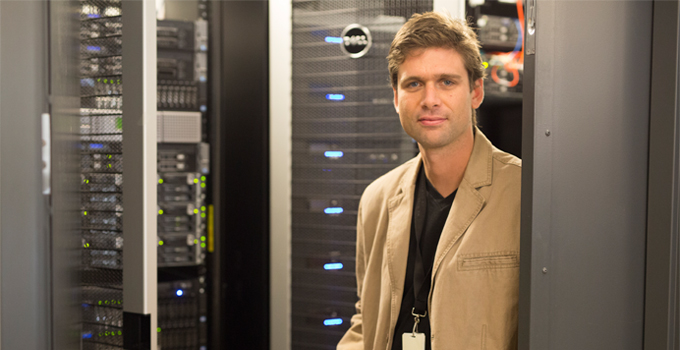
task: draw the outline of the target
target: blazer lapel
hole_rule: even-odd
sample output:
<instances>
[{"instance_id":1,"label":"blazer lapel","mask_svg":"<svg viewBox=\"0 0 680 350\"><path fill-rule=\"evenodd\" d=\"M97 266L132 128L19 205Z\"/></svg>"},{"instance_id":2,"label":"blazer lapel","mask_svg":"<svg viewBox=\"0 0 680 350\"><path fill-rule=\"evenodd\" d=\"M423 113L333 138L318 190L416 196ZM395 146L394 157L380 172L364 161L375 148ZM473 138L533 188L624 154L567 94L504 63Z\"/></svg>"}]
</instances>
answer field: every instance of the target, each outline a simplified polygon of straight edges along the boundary
<instances>
[{"instance_id":1,"label":"blazer lapel","mask_svg":"<svg viewBox=\"0 0 680 350\"><path fill-rule=\"evenodd\" d=\"M434 286L435 277L444 258L464 233L483 208L485 201L484 197L476 190L480 187L491 185L492 181L492 153L493 147L490 142L480 130L475 127L475 143L462 181L459 186L453 203L440 237L435 256L432 277L432 286Z\"/></svg>"},{"instance_id":2,"label":"blazer lapel","mask_svg":"<svg viewBox=\"0 0 680 350\"><path fill-rule=\"evenodd\" d=\"M415 183L421 163L420 155L418 155L416 160L411 167L404 175L401 180L398 193L393 197L388 200L388 210L389 216L386 240L387 260L390 282L390 307L391 311L390 316L390 329L394 329L401 305L406 272L410 238L410 233L415 187Z\"/></svg>"},{"instance_id":3,"label":"blazer lapel","mask_svg":"<svg viewBox=\"0 0 680 350\"><path fill-rule=\"evenodd\" d=\"M432 286L434 286L434 280L440 265L444 258L464 233L482 209L485 201L483 197L477 190L464 180L460 185L440 237L435 256L432 277Z\"/></svg>"}]
</instances>

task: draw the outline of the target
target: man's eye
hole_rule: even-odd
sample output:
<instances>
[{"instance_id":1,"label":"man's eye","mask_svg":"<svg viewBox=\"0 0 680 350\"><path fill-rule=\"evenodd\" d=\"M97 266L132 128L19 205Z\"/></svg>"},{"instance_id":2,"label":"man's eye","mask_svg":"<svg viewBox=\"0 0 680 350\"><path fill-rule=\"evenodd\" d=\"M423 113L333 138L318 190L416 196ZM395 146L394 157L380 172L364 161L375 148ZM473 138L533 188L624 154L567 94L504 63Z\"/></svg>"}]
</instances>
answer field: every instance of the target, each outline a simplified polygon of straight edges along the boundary
<instances>
[{"instance_id":1,"label":"man's eye","mask_svg":"<svg viewBox=\"0 0 680 350\"><path fill-rule=\"evenodd\" d=\"M417 87L419 86L419 82L410 82L408 85L408 87Z\"/></svg>"},{"instance_id":2,"label":"man's eye","mask_svg":"<svg viewBox=\"0 0 680 350\"><path fill-rule=\"evenodd\" d=\"M443 84L448 86L450 85L454 85L454 82L450 80L445 80L444 79Z\"/></svg>"}]
</instances>

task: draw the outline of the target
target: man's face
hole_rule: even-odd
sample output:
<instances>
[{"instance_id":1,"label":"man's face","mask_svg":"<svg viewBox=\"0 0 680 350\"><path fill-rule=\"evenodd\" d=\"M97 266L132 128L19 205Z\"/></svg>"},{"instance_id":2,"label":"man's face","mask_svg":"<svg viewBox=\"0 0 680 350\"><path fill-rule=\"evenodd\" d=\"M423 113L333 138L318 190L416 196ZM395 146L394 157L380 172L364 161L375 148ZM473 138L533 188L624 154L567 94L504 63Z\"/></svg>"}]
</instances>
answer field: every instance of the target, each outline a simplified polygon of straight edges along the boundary
<instances>
[{"instance_id":1,"label":"man's face","mask_svg":"<svg viewBox=\"0 0 680 350\"><path fill-rule=\"evenodd\" d=\"M394 104L405 132L417 141L422 149L437 149L452 145L457 139L472 127L471 114L473 108L477 109L481 105L484 95L482 78L476 81L474 89L470 89L468 75L461 55L453 49L447 48L427 48L416 51L407 57L399 67L397 86L394 90Z\"/></svg>"}]
</instances>

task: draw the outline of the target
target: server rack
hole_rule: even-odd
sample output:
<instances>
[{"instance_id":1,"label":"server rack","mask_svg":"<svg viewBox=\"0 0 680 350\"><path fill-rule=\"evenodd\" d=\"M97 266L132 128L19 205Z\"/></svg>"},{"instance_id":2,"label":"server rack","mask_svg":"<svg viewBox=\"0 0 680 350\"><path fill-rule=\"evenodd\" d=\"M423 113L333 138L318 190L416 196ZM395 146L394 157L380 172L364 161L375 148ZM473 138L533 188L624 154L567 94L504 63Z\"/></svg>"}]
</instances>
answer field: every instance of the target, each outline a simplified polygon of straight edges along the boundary
<instances>
[{"instance_id":1,"label":"server rack","mask_svg":"<svg viewBox=\"0 0 680 350\"><path fill-rule=\"evenodd\" d=\"M486 78L484 82L485 98L477 113L478 126L496 147L515 155L521 158L523 82L524 78L523 59L524 51L523 38L524 16L524 7L521 0L517 3L512 3L493 1L479 2L471 0L466 2L466 9L467 19L477 33L481 46L480 51L486 67Z\"/></svg>"},{"instance_id":2,"label":"server rack","mask_svg":"<svg viewBox=\"0 0 680 350\"><path fill-rule=\"evenodd\" d=\"M87 1L81 3L81 20L80 43L81 63L80 68L81 84L80 135L82 260L81 278L82 318L82 350L123 349L123 256L123 217L122 110L122 5L120 1Z\"/></svg>"},{"instance_id":3,"label":"server rack","mask_svg":"<svg viewBox=\"0 0 680 350\"><path fill-rule=\"evenodd\" d=\"M158 290L151 303L158 303L157 326L153 329L158 335L158 346L164 349L207 349L207 309L206 253L209 242L208 227L207 177L210 172L210 147L207 142L207 59L208 41L207 7L205 2L195 2L201 17L194 21L163 20L153 27L158 45L156 100L158 112L155 123L157 147L157 181L154 198L158 200L153 219L158 229L154 241L158 270ZM138 322L124 313L123 262L123 89L123 3L118 0L81 1L81 68L81 107L80 114L82 253L81 283L82 287L82 349L120 349L127 343L123 320ZM128 117L127 128L132 128L132 117ZM133 33L125 39L134 42ZM156 279L156 272L149 278ZM142 180L136 177L132 181Z\"/></svg>"},{"instance_id":4,"label":"server rack","mask_svg":"<svg viewBox=\"0 0 680 350\"><path fill-rule=\"evenodd\" d=\"M193 2L194 7L201 16L194 21L167 19L157 21L158 58L157 63L158 84L157 97L158 185L157 189L158 207L158 259L159 275L158 298L159 307L158 316L159 347L163 349L192 349L204 350L208 348L208 315L207 270L206 259L209 241L212 237L208 235L209 217L208 184L210 173L210 147L206 129L208 119L207 96L208 71L207 67L208 39L207 7L205 3Z\"/></svg>"},{"instance_id":5,"label":"server rack","mask_svg":"<svg viewBox=\"0 0 680 350\"><path fill-rule=\"evenodd\" d=\"M415 142L404 133L392 103L393 95L388 76L386 57L394 34L413 13L432 10L432 1L351 1L293 2L293 24L292 177L292 349L333 349L348 328L357 298L355 274L355 235L357 210L360 197L367 185L384 173L413 157L417 150ZM351 28L361 28L357 38L370 48L364 53L357 54L356 50L343 51L344 35L351 37Z\"/></svg>"}]
</instances>

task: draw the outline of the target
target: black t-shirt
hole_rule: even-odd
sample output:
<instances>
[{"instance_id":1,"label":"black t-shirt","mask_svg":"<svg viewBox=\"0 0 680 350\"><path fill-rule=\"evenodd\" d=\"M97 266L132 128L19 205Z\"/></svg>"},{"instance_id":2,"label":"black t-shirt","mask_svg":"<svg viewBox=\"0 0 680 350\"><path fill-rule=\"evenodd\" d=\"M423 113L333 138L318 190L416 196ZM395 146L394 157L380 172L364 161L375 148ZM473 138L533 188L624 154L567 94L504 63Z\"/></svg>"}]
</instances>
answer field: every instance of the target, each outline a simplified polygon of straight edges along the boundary
<instances>
[{"instance_id":1,"label":"black t-shirt","mask_svg":"<svg viewBox=\"0 0 680 350\"><path fill-rule=\"evenodd\" d=\"M445 198L440 195L427 179L422 164L416 182L413 213L409 245L409 249L403 296L400 310L393 337L392 350L402 350L402 334L413 332L414 317L411 313L415 303L414 277L416 254L418 247L416 239L417 231L421 232L420 244L424 273L430 271L424 278L431 280L431 268L433 266L436 250L441 233L457 191ZM429 315L421 319L418 326L418 331L425 334L427 350L431 350ZM423 227L416 231L416 222L423 222ZM424 219L417 220L417 216L424 216Z\"/></svg>"}]
</instances>

